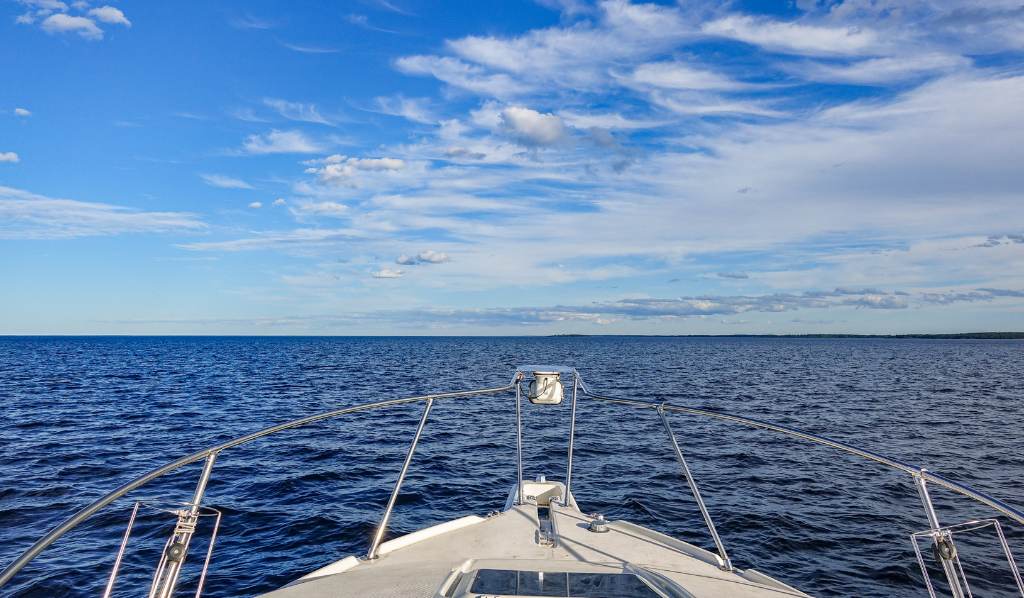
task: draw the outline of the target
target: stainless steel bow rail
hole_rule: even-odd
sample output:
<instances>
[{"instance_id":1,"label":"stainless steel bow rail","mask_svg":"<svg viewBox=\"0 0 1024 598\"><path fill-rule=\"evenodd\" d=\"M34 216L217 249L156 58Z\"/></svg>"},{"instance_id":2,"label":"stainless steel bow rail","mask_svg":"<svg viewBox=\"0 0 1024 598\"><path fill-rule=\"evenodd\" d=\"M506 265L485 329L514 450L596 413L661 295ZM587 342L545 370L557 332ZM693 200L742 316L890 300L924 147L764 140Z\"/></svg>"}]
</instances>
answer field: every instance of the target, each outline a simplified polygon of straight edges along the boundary
<instances>
[{"instance_id":1,"label":"stainless steel bow rail","mask_svg":"<svg viewBox=\"0 0 1024 598\"><path fill-rule=\"evenodd\" d=\"M201 505L216 459L220 452L275 433L354 413L399 405L423 402L425 406L394 487L366 554L367 559L376 559L401 488L434 401L440 399L490 396L515 391L517 470L516 502L523 502L522 425L522 382L531 371L521 367L506 386L425 395L370 403L326 412L276 425L191 454L153 470L125 484L86 507L45 535L0 573L0 588L45 549L104 507L149 482L189 464L204 460L204 466L191 501L171 512L178 518L175 527L164 548L150 587L149 598L168 598L174 594L199 517L205 514L217 517L195 596L200 598L220 519L219 511ZM571 408L564 501L568 502L571 490L577 403L580 397L599 402L654 410L661 420L673 452L716 547L721 569L732 570L733 566L666 415L672 413L700 416L769 431L825 446L875 462L910 475L921 499L929 524L929 529L911 535L917 557L930 596L937 597L917 540L929 540L946 577L950 592L956 598L972 597L953 539L955 534L991 527L995 530L1021 595L1024 598L1024 583L997 520L980 520L944 527L940 525L928 491L928 484L947 489L986 505L1024 526L1024 513L989 495L921 468L834 440L767 422L716 411L698 409L661 402L608 396L593 392L573 368L560 368L561 372L572 376ZM140 503L136 502L103 596L110 596ZM551 372L544 372L546 384L551 378Z\"/></svg>"}]
</instances>

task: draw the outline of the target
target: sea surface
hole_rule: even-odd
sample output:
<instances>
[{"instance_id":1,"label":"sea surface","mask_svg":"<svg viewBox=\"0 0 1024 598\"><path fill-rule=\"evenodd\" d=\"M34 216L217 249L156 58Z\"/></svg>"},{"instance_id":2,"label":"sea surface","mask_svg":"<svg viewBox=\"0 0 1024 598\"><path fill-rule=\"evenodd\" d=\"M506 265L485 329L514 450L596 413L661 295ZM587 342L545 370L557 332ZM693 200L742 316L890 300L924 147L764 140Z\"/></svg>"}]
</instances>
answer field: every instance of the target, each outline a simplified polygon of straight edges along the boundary
<instances>
[{"instance_id":1,"label":"sea surface","mask_svg":"<svg viewBox=\"0 0 1024 598\"><path fill-rule=\"evenodd\" d=\"M433 392L507 384L518 363L574 365L593 389L609 394L725 411L796 427L918 464L1024 508L1024 341L585 337L523 338L0 338L0 566L6 565L52 527L120 484L185 454L273 424L345 406ZM753 567L816 596L902 597L926 595L909 535L928 526L910 476L805 442L694 416L672 415L672 424L729 553L739 567ZM214 597L259 595L346 555L364 553L401 465L423 405L413 404L363 412L284 432L226 451L218 458L205 501L223 514L203 595ZM648 526L701 546L713 548L654 411L579 401L573 490L582 509ZM437 401L394 512L389 537L464 515L500 510L516 476L513 396ZM2 596L100 596L135 500L146 499L129 544L115 596L142 596L172 520L154 507L188 501L201 468L197 463L149 484L111 505L52 546L1 591ZM564 478L569 407L524 406L525 474ZM960 541L960 551L976 596L1015 596L1009 570L990 528ZM932 492L943 523L993 516L992 510L940 489ZM204 519L184 575L181 595L196 582L211 525ZM1024 559L1024 528L1003 519L1009 541Z\"/></svg>"}]
</instances>

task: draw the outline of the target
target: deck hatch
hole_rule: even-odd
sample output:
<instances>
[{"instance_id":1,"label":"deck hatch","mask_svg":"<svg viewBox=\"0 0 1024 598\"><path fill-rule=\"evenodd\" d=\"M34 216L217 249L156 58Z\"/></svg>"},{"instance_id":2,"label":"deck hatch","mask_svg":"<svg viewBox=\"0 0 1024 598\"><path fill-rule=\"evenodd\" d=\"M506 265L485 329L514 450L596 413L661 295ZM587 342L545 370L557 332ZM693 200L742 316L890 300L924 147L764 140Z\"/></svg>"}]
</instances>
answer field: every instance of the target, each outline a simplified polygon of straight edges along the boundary
<instances>
[{"instance_id":1,"label":"deck hatch","mask_svg":"<svg viewBox=\"0 0 1024 598\"><path fill-rule=\"evenodd\" d=\"M579 598L658 598L658 594L654 592L635 575L624 573L558 572L544 571L525 571L490 569L481 569L476 572L469 593L508 596L557 596Z\"/></svg>"}]
</instances>

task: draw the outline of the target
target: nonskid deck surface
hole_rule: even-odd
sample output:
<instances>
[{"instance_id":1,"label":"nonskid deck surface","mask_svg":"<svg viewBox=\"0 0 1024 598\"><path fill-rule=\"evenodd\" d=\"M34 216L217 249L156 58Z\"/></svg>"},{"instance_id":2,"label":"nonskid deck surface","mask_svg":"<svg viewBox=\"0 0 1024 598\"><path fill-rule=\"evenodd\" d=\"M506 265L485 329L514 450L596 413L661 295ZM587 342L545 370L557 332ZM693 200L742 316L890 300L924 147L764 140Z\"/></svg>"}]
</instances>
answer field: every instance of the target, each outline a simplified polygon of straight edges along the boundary
<instances>
[{"instance_id":1,"label":"nonskid deck surface","mask_svg":"<svg viewBox=\"0 0 1024 598\"><path fill-rule=\"evenodd\" d=\"M468 577L476 570L543 571L549 575L571 573L632 573L637 567L669 580L696 598L769 598L806 595L753 570L728 572L719 568L716 555L699 548L639 526L619 521L609 522L606 534L588 530L592 518L573 508L551 503L546 510L550 525L542 521L543 505L521 504L487 518L467 517L384 543L379 559L361 560L350 557L307 576L282 589L265 594L263 598L370 598L502 595L493 593L471 592L458 579L457 569ZM551 542L542 537L548 529Z\"/></svg>"}]
</instances>

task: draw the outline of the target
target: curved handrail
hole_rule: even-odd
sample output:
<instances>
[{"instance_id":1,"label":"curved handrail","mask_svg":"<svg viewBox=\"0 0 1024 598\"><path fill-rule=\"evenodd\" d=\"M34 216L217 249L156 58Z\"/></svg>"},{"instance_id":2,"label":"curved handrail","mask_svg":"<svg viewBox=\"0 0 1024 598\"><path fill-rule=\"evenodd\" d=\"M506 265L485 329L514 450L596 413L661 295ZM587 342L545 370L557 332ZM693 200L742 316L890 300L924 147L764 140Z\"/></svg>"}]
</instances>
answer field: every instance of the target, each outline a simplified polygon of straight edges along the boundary
<instances>
[{"instance_id":1,"label":"curved handrail","mask_svg":"<svg viewBox=\"0 0 1024 598\"><path fill-rule=\"evenodd\" d=\"M769 430L829 447L879 463L960 494L986 505L1024 526L1024 512L1005 503L985 493L922 468L835 440L784 426L728 413L687 407L661 402L605 396L592 392L585 384L581 384L580 388L584 396L598 401L644 408L658 409L685 414L702 416L740 424L755 428Z\"/></svg>"},{"instance_id":2,"label":"curved handrail","mask_svg":"<svg viewBox=\"0 0 1024 598\"><path fill-rule=\"evenodd\" d=\"M212 459L222 451L282 431L351 413L398 405L425 401L429 403L436 399L491 395L518 389L523 372L517 371L509 384L500 387L432 394L369 403L330 411L294 420L260 430L196 452L157 468L125 484L81 510L49 532L0 573L0 587L4 586L10 579L44 550L69 531L109 504L146 483L189 464L208 458L207 468L212 466ZM922 468L849 444L781 425L724 412L694 408L662 402L622 398L603 395L593 392L574 370L574 379L578 383L582 396L603 402L706 417L772 431L828 447L873 461L913 476L917 483L930 482L984 504L1024 526L1024 512L980 491ZM517 399L517 427L519 422Z\"/></svg>"},{"instance_id":3,"label":"curved handrail","mask_svg":"<svg viewBox=\"0 0 1024 598\"><path fill-rule=\"evenodd\" d=\"M0 573L0 588L40 553L69 531L112 502L151 481L186 465L196 462L223 451L284 430L300 427L313 423L351 413L404 404L440 399L499 394L513 390L516 378L505 386L473 390L439 393L375 402L329 411L283 423L254 432L190 454L153 470L123 485L84 508L52 530L34 544Z\"/></svg>"}]
</instances>

